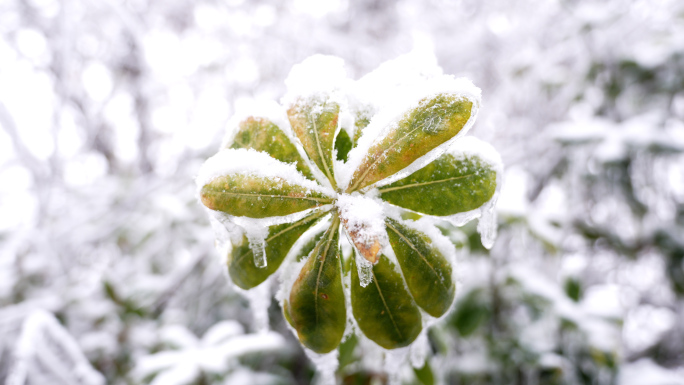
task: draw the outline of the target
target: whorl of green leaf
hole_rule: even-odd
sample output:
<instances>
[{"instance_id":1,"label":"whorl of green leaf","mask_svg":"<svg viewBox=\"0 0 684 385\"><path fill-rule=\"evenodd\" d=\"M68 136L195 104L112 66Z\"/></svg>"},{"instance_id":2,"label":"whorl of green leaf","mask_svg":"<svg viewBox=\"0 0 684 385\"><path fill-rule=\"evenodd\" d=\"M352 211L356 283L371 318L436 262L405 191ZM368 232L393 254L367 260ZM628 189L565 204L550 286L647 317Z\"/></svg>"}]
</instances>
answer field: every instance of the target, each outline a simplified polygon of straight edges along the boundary
<instances>
[{"instance_id":1,"label":"whorl of green leaf","mask_svg":"<svg viewBox=\"0 0 684 385\"><path fill-rule=\"evenodd\" d=\"M302 344L317 353L328 353L338 346L343 336L346 325L346 310L342 282L341 267L341 252L339 244L339 218L335 217L331 225L309 256L291 290L289 301L289 311L293 325Z\"/></svg>"},{"instance_id":2,"label":"whorl of green leaf","mask_svg":"<svg viewBox=\"0 0 684 385\"><path fill-rule=\"evenodd\" d=\"M333 151L335 136L338 125L338 120L340 108L338 104L329 100L313 99L306 99L304 100L299 100L290 107L287 112L293 131L301 143L305 151L309 157L318 167L328 179L334 188L336 188L336 182L334 177L333 164Z\"/></svg>"},{"instance_id":3,"label":"whorl of green leaf","mask_svg":"<svg viewBox=\"0 0 684 385\"><path fill-rule=\"evenodd\" d=\"M377 264L372 267L372 282L365 287L361 287L354 256L352 259L351 272L352 276L351 293L352 311L359 327L364 334L383 348L392 349L407 346L414 341L422 329L420 312L406 288L402 277L394 268L386 256L381 256Z\"/></svg>"},{"instance_id":4,"label":"whorl of green leaf","mask_svg":"<svg viewBox=\"0 0 684 385\"><path fill-rule=\"evenodd\" d=\"M446 216L473 210L478 208L491 199L496 189L496 170L489 164L474 156L457 158L448 152L423 168L398 181L386 186L379 188L380 196L383 200L401 207L425 214L439 216Z\"/></svg>"},{"instance_id":5,"label":"whorl of green leaf","mask_svg":"<svg viewBox=\"0 0 684 385\"><path fill-rule=\"evenodd\" d=\"M440 317L450 308L455 296L455 286L452 280L452 267L444 255L434 246L427 235L388 217L386 221L387 232L391 246L394 251L409 289L416 303L429 314L434 317Z\"/></svg>"}]
</instances>

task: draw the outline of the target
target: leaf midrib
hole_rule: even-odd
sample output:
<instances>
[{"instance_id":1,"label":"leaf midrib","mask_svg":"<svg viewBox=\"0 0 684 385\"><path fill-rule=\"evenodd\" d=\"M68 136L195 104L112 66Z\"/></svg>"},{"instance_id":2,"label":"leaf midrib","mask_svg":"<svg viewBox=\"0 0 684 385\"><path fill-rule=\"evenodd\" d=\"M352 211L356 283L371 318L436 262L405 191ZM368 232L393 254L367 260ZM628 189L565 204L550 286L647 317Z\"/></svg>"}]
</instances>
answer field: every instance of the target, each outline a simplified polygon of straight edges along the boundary
<instances>
[{"instance_id":1,"label":"leaf midrib","mask_svg":"<svg viewBox=\"0 0 684 385\"><path fill-rule=\"evenodd\" d=\"M380 193L384 193L392 191L410 188L414 188L422 186L440 183L446 183L454 180L458 180L474 176L477 174L469 174L456 177L453 177L445 179L430 181L426 182L414 183L400 186L381 188L377 189Z\"/></svg>"},{"instance_id":2,"label":"leaf midrib","mask_svg":"<svg viewBox=\"0 0 684 385\"><path fill-rule=\"evenodd\" d=\"M382 156L390 151L407 137L417 130L422 127L417 127L412 130L399 139L394 142L390 147L383 151L377 156L375 160L364 172L358 181L354 185L351 189L348 189L348 192L356 191L357 187L364 181L368 174L371 170L379 161L383 159Z\"/></svg>"},{"instance_id":3,"label":"leaf midrib","mask_svg":"<svg viewBox=\"0 0 684 385\"><path fill-rule=\"evenodd\" d=\"M392 313L387 304L381 289L378 283L377 277L373 271L371 271L371 272L373 276L373 281L378 291L378 293L381 299L389 317L396 331L400 338L401 339L405 338L404 337L397 325L392 314Z\"/></svg>"},{"instance_id":4,"label":"leaf midrib","mask_svg":"<svg viewBox=\"0 0 684 385\"><path fill-rule=\"evenodd\" d=\"M330 246L332 240L334 236L336 231L338 231L339 222L339 218L336 215L330 228L330 233L326 242L325 250L322 255L323 258L321 259L316 281L315 290L314 307L315 305L315 322L318 326L319 318L318 294L320 283L320 279L322 272L323 267L325 263Z\"/></svg>"},{"instance_id":5,"label":"leaf midrib","mask_svg":"<svg viewBox=\"0 0 684 385\"><path fill-rule=\"evenodd\" d=\"M386 223L388 227L394 231L399 237L421 257L424 262L433 272L438 279L437 280L440 284L442 286L447 290L449 289L444 283L435 269L427 260L425 256L415 247L416 246L402 234L393 226L389 223Z\"/></svg>"},{"instance_id":6,"label":"leaf midrib","mask_svg":"<svg viewBox=\"0 0 684 385\"><path fill-rule=\"evenodd\" d=\"M291 199L308 200L325 203L332 203L333 200L329 198L304 197L295 197L283 195L258 194L256 193L238 193L234 192L222 191L217 194L233 195L238 196L244 196L256 198L262 198L260 197L270 198Z\"/></svg>"},{"instance_id":7,"label":"leaf midrib","mask_svg":"<svg viewBox=\"0 0 684 385\"><path fill-rule=\"evenodd\" d=\"M313 124L314 128L313 130L318 151L320 159L323 164L325 173L332 185L334 190L337 188L335 180L330 171L324 156L319 137L318 138L318 133L315 120L312 114L308 114Z\"/></svg>"}]
</instances>

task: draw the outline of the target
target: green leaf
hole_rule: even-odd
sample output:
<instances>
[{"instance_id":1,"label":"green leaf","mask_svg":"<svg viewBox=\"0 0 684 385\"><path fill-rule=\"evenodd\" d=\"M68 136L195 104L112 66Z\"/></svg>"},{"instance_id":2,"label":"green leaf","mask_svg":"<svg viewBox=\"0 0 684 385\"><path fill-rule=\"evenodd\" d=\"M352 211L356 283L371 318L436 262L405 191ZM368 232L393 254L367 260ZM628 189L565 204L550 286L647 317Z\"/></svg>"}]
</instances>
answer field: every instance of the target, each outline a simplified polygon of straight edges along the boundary
<instances>
[{"instance_id":1,"label":"green leaf","mask_svg":"<svg viewBox=\"0 0 684 385\"><path fill-rule=\"evenodd\" d=\"M300 100L290 106L287 112L290 121L295 134L302 144L305 151L310 158L326 176L334 188L336 188L336 184L333 171L333 152L335 133L337 129L339 112L340 108L338 104L329 100L308 99L306 100Z\"/></svg>"},{"instance_id":2,"label":"green leaf","mask_svg":"<svg viewBox=\"0 0 684 385\"><path fill-rule=\"evenodd\" d=\"M448 261L432 243L429 237L425 234L402 224L394 219L386 218L386 226L391 246L395 253L408 287L416 303L429 314L435 317L439 317L447 311L453 302L455 294L455 286L452 280L452 267Z\"/></svg>"},{"instance_id":3,"label":"green leaf","mask_svg":"<svg viewBox=\"0 0 684 385\"><path fill-rule=\"evenodd\" d=\"M249 117L239 123L239 129L234 138L230 148L234 149L243 148L266 152L274 158L285 163L295 163L297 170L311 180L315 180L308 166L286 134L275 124L266 118L254 117Z\"/></svg>"},{"instance_id":4,"label":"green leaf","mask_svg":"<svg viewBox=\"0 0 684 385\"><path fill-rule=\"evenodd\" d=\"M328 353L338 346L343 336L346 325L346 312L341 273L341 252L339 244L339 219L336 215L331 226L313 250L294 284L290 296L290 314L299 338L302 344L317 353Z\"/></svg>"},{"instance_id":5,"label":"green leaf","mask_svg":"<svg viewBox=\"0 0 684 385\"><path fill-rule=\"evenodd\" d=\"M402 278L387 257L383 256L372 268L372 281L364 288L360 284L355 258L352 258L351 274L352 272L351 297L353 314L361 330L367 337L385 349L393 349L409 345L419 334L422 328L420 311L406 289Z\"/></svg>"},{"instance_id":6,"label":"green leaf","mask_svg":"<svg viewBox=\"0 0 684 385\"><path fill-rule=\"evenodd\" d=\"M424 365L421 369L414 368L414 372L417 378L421 384L426 385L434 385L435 381L433 372L430 366L428 361L426 360Z\"/></svg>"},{"instance_id":7,"label":"green leaf","mask_svg":"<svg viewBox=\"0 0 684 385\"><path fill-rule=\"evenodd\" d=\"M462 337L470 336L487 318L490 314L489 308L483 298L483 293L481 289L477 289L472 291L462 299L458 301L451 321Z\"/></svg>"},{"instance_id":8,"label":"green leaf","mask_svg":"<svg viewBox=\"0 0 684 385\"><path fill-rule=\"evenodd\" d=\"M379 188L380 196L383 200L403 208L430 215L441 216L446 216L477 209L492 198L496 189L496 171L494 167L475 156L463 157L447 153L437 159L423 168L404 178L386 186Z\"/></svg>"},{"instance_id":9,"label":"green leaf","mask_svg":"<svg viewBox=\"0 0 684 385\"><path fill-rule=\"evenodd\" d=\"M353 142L355 148L358 143L358 141L362 135L363 131L368 125L370 122L372 115L370 107L368 107L362 110L361 110L356 113L355 128Z\"/></svg>"},{"instance_id":10,"label":"green leaf","mask_svg":"<svg viewBox=\"0 0 684 385\"><path fill-rule=\"evenodd\" d=\"M423 99L417 107L407 112L401 120L392 128L387 136L373 145L359 167L354 172L347 192L356 191L392 175L408 166L414 161L457 135L465 125L470 118L473 103L465 98L448 94L439 94L430 98Z\"/></svg>"},{"instance_id":11,"label":"green leaf","mask_svg":"<svg viewBox=\"0 0 684 385\"><path fill-rule=\"evenodd\" d=\"M359 359L355 353L358 345L358 339L355 334L351 334L347 339L340 344L339 349L338 362L339 360L338 372L342 372L344 368Z\"/></svg>"},{"instance_id":12,"label":"green leaf","mask_svg":"<svg viewBox=\"0 0 684 385\"><path fill-rule=\"evenodd\" d=\"M231 174L216 178L202 187L200 194L202 202L205 206L213 210L221 211L234 216L244 216L252 218L261 218L288 215L327 204L332 203L331 199L323 194L278 178L269 178L253 175Z\"/></svg>"},{"instance_id":13,"label":"green leaf","mask_svg":"<svg viewBox=\"0 0 684 385\"><path fill-rule=\"evenodd\" d=\"M335 147L337 154L337 160L346 162L348 158L348 154L351 149L353 145L348 133L342 128L339 133L335 142Z\"/></svg>"},{"instance_id":14,"label":"green leaf","mask_svg":"<svg viewBox=\"0 0 684 385\"><path fill-rule=\"evenodd\" d=\"M233 283L245 290L255 287L263 282L279 268L294 243L299 239L301 235L319 220L323 216L327 214L326 212L317 212L294 223L289 223L271 226L269 228L269 233L265 241L265 247L267 266L262 268L256 266L254 260L254 256L246 236L244 236L242 244L233 248L228 264L228 271Z\"/></svg>"},{"instance_id":15,"label":"green leaf","mask_svg":"<svg viewBox=\"0 0 684 385\"><path fill-rule=\"evenodd\" d=\"M325 229L320 229L317 234L316 234L303 246L301 250L298 254L296 258L298 262L308 257L311 252L320 241L325 234Z\"/></svg>"}]
</instances>

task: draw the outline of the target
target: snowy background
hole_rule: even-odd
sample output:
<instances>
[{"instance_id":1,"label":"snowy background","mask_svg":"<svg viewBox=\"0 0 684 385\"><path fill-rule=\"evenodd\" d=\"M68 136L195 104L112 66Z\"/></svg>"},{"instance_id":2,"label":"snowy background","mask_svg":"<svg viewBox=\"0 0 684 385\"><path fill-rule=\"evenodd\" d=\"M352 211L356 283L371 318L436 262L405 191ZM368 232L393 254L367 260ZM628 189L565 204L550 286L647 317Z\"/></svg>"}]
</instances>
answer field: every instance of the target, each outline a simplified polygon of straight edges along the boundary
<instances>
[{"instance_id":1,"label":"snowy background","mask_svg":"<svg viewBox=\"0 0 684 385\"><path fill-rule=\"evenodd\" d=\"M275 302L270 308L271 333L257 333L248 301L227 285L214 248L214 235L197 199L193 180L202 162L217 150L227 119L255 98L280 100L290 67L316 52L342 57L352 77L359 78L382 63L416 49L433 51L445 73L468 77L483 90L483 107L471 134L489 142L501 153L507 170L499 206L499 236L491 252L483 249L473 223L453 232L452 239L461 248L456 312L429 333L431 351L425 368L403 370L406 383L491 384L684 384L684 2L673 0L640 1L310 0L276 1L0 0L0 382L11 384L307 384L316 380L312 366L287 328ZM387 379L360 350L347 344L341 353L338 379L349 384Z\"/></svg>"}]
</instances>

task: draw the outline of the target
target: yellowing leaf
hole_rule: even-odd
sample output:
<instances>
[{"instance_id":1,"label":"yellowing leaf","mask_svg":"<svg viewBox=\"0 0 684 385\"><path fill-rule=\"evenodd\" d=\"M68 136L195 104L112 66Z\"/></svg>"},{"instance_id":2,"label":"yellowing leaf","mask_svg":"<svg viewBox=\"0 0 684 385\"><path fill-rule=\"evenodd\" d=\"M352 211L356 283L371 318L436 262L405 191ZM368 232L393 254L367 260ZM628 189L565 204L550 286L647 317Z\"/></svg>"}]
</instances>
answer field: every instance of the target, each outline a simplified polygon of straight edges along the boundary
<instances>
[{"instance_id":1,"label":"yellowing leaf","mask_svg":"<svg viewBox=\"0 0 684 385\"><path fill-rule=\"evenodd\" d=\"M308 166L286 134L275 124L266 118L256 117L250 117L239 123L239 128L230 147L234 149L243 148L250 148L267 153L274 158L285 163L295 163L297 170L309 179L315 180Z\"/></svg>"},{"instance_id":2,"label":"yellowing leaf","mask_svg":"<svg viewBox=\"0 0 684 385\"><path fill-rule=\"evenodd\" d=\"M338 125L338 118L340 108L338 104L329 100L311 99L306 99L298 101L289 107L287 113L295 134L302 144L305 151L310 158L326 176L334 188L336 188L336 184L333 171L333 151L335 135Z\"/></svg>"},{"instance_id":3,"label":"yellowing leaf","mask_svg":"<svg viewBox=\"0 0 684 385\"><path fill-rule=\"evenodd\" d=\"M393 126L385 137L371 146L365 158L353 174L347 192L351 192L359 190L392 175L408 166L419 158L457 135L469 120L473 103L465 98L449 94L440 94L422 100L417 107L409 111Z\"/></svg>"},{"instance_id":4,"label":"yellowing leaf","mask_svg":"<svg viewBox=\"0 0 684 385\"><path fill-rule=\"evenodd\" d=\"M201 200L204 205L213 210L221 211L234 216L244 216L252 218L261 218L277 216L284 216L327 204L333 202L330 198L321 193L276 177L263 177L254 175L232 174L215 178L210 182L202 187L200 193Z\"/></svg>"}]
</instances>

